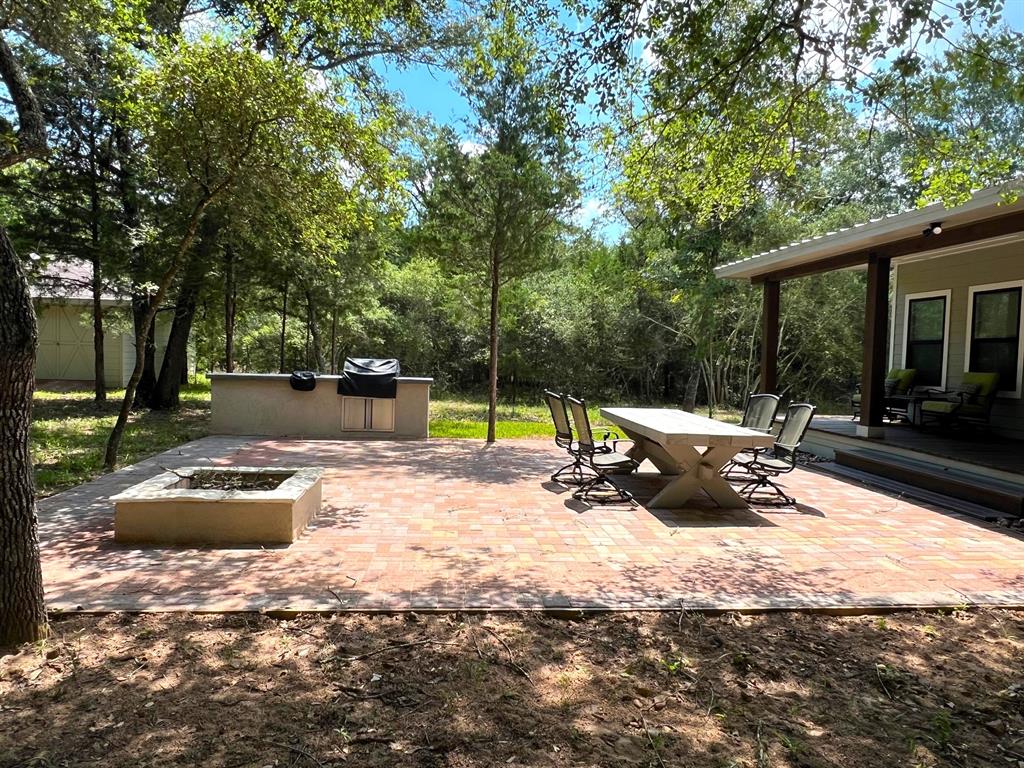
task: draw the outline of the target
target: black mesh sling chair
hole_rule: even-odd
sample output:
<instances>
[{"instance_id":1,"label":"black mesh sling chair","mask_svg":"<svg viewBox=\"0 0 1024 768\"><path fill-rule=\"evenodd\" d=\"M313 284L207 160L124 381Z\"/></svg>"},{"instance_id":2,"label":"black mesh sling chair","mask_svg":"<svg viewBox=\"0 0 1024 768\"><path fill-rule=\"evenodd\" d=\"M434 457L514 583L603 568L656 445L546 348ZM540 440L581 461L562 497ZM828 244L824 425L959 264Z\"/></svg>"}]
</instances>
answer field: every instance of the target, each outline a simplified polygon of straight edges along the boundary
<instances>
[{"instance_id":1,"label":"black mesh sling chair","mask_svg":"<svg viewBox=\"0 0 1024 768\"><path fill-rule=\"evenodd\" d=\"M573 498L592 504L635 503L630 493L618 487L608 479L608 475L629 473L635 470L638 465L632 458L615 450L616 440L609 446L603 443L597 443L594 439L585 402L568 396L566 398L576 430L577 446L581 460L595 475L581 484L573 493Z\"/></svg>"},{"instance_id":2,"label":"black mesh sling chair","mask_svg":"<svg viewBox=\"0 0 1024 768\"><path fill-rule=\"evenodd\" d=\"M579 485L595 476L592 470L584 463L571 427L565 395L549 390L544 390L544 398L550 411L555 430L555 444L567 451L572 458L570 462L551 475L551 480L566 485ZM601 441L596 443L596 453L606 453L613 451L616 443L621 439L618 433L602 428L603 435ZM612 445L607 444L611 441Z\"/></svg>"},{"instance_id":3,"label":"black mesh sling chair","mask_svg":"<svg viewBox=\"0 0 1024 768\"><path fill-rule=\"evenodd\" d=\"M813 405L802 403L790 405L787 409L786 416L779 434L770 451L757 453L749 460L739 460L737 463L754 478L740 489L739 494L749 501L755 501L788 505L796 504L796 500L785 493L772 479L791 472L795 469L798 450L816 409Z\"/></svg>"},{"instance_id":4,"label":"black mesh sling chair","mask_svg":"<svg viewBox=\"0 0 1024 768\"><path fill-rule=\"evenodd\" d=\"M750 393L748 397L742 418L739 426L764 433L771 433L779 406L780 397L776 395L765 393ZM732 476L745 475L741 461L750 459L750 452L744 451L739 458L729 462L722 468L721 473L725 476ZM753 453L757 453L756 448Z\"/></svg>"},{"instance_id":5,"label":"black mesh sling chair","mask_svg":"<svg viewBox=\"0 0 1024 768\"><path fill-rule=\"evenodd\" d=\"M581 485L586 481L594 478L594 473L584 464L571 428L568 411L564 395L548 390L544 390L544 398L550 410L555 430L555 442L557 446L566 450L572 458L570 462L551 475L551 480L566 485Z\"/></svg>"}]
</instances>

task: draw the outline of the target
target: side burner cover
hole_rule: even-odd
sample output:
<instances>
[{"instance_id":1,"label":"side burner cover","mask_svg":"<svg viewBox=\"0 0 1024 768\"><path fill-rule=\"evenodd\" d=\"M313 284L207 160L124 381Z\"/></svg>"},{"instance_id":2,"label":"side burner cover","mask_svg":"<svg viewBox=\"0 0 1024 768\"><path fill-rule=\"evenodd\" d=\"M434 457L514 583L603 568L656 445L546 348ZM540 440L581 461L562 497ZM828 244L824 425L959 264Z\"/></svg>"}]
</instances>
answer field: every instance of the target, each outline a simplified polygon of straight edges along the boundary
<instances>
[{"instance_id":1,"label":"side burner cover","mask_svg":"<svg viewBox=\"0 0 1024 768\"><path fill-rule=\"evenodd\" d=\"M397 359L346 358L341 376L338 381L338 394L345 396L369 398L395 398L397 387L396 377L400 374L400 366Z\"/></svg>"}]
</instances>

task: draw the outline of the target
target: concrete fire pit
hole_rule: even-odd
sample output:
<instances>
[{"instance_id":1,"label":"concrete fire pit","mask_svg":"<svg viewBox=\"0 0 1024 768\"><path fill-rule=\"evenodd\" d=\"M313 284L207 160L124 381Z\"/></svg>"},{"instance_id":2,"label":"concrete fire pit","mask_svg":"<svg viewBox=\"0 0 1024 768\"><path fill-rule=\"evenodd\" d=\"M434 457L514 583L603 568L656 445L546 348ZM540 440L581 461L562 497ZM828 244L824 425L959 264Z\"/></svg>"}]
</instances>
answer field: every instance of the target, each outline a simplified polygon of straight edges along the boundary
<instances>
[{"instance_id":1,"label":"concrete fire pit","mask_svg":"<svg viewBox=\"0 0 1024 768\"><path fill-rule=\"evenodd\" d=\"M174 544L285 544L293 542L320 509L323 470L318 468L246 467L207 467L186 467L164 473L136 485L111 498L115 505L115 539L120 542ZM225 485L226 489L193 487L210 483ZM243 488L255 484L266 486L265 490L247 490Z\"/></svg>"}]
</instances>

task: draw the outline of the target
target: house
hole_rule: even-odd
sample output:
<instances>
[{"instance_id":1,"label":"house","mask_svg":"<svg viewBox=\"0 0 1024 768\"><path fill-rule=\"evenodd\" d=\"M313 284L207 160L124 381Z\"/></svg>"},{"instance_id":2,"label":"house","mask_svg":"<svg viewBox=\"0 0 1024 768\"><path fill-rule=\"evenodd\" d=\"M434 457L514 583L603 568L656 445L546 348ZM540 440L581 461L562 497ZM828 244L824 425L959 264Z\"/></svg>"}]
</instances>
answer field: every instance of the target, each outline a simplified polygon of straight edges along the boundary
<instances>
[{"instance_id":1,"label":"house","mask_svg":"<svg viewBox=\"0 0 1024 768\"><path fill-rule=\"evenodd\" d=\"M821 235L717 267L719 278L748 280L763 287L760 389L770 392L776 390L781 282L835 270L866 269L865 324L859 417L816 419L807 438L828 448L839 462L907 479L920 467L923 485L964 473L965 482L984 474L990 489L1007 483L1013 499L1006 508L1021 510L1024 496L1018 492L1024 480L1024 380L1024 202L1008 194L1021 186L1019 182L983 189L955 208L935 204ZM949 390L962 384L966 373L998 373L999 383L987 426L973 430L948 430L941 424L924 427L886 421L886 373L894 368L915 369L914 385Z\"/></svg>"},{"instance_id":2,"label":"house","mask_svg":"<svg viewBox=\"0 0 1024 768\"><path fill-rule=\"evenodd\" d=\"M92 382L95 375L95 361L92 318L92 268L89 262L74 260L54 260L30 278L32 295L37 317L39 338L36 362L36 378L40 381ZM118 292L106 288L100 298L104 313L104 360L105 382L108 387L124 387L135 365L135 338L132 328L129 298ZM158 313L156 324L156 368L161 365L171 322L169 312Z\"/></svg>"}]
</instances>

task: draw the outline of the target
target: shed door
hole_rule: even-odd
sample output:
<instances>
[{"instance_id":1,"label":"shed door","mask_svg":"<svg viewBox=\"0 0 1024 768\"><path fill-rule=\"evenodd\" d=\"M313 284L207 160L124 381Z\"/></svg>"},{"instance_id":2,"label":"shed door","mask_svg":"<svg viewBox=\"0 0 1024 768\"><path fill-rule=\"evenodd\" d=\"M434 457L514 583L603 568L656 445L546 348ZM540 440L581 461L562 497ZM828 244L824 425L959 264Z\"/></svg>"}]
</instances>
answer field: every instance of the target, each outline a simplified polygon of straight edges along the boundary
<instances>
[{"instance_id":1,"label":"shed door","mask_svg":"<svg viewBox=\"0 0 1024 768\"><path fill-rule=\"evenodd\" d=\"M94 357L91 328L81 321L81 313L78 307L63 305L45 305L39 316L39 341L36 377L42 379L89 380L94 378Z\"/></svg>"}]
</instances>

